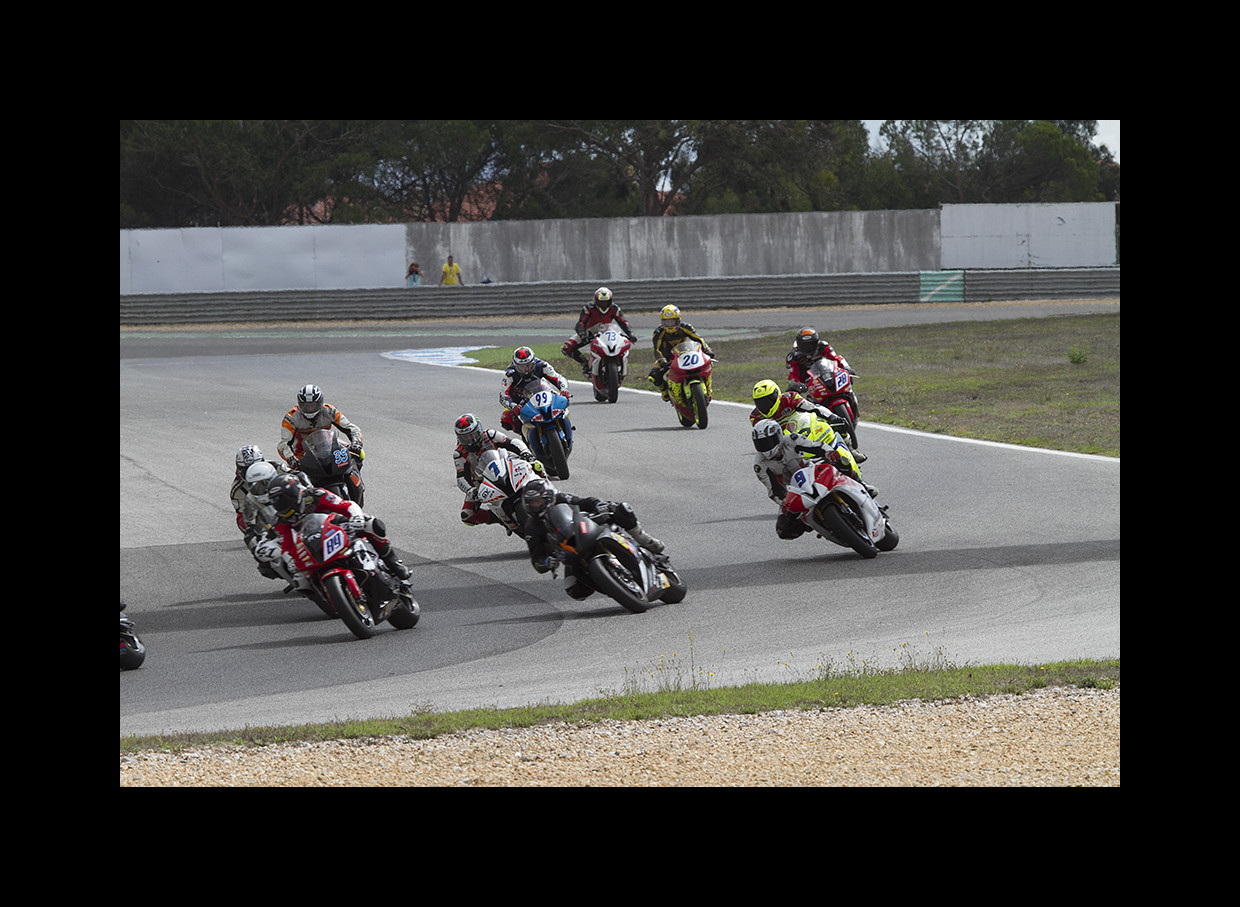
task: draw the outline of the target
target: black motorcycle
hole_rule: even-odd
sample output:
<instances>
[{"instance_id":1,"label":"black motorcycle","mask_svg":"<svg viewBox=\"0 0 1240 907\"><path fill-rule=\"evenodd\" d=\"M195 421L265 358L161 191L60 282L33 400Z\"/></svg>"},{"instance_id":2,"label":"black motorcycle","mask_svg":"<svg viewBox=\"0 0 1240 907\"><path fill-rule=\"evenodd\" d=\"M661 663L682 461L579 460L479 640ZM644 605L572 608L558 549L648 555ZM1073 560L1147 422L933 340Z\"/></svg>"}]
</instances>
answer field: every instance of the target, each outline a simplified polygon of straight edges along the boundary
<instances>
[{"instance_id":1,"label":"black motorcycle","mask_svg":"<svg viewBox=\"0 0 1240 907\"><path fill-rule=\"evenodd\" d=\"M134 623L124 614L125 602L120 602L120 670L131 670L139 668L145 659L146 650L135 630Z\"/></svg>"},{"instance_id":2,"label":"black motorcycle","mask_svg":"<svg viewBox=\"0 0 1240 907\"><path fill-rule=\"evenodd\" d=\"M546 512L549 540L558 546L557 555L562 562L572 566L578 580L613 599L630 612L641 613L659 601L674 603L684 600L688 588L666 555L655 555L642 547L620 527L606 523L606 514L599 514L597 521L574 504L553 504Z\"/></svg>"},{"instance_id":3,"label":"black motorcycle","mask_svg":"<svg viewBox=\"0 0 1240 907\"><path fill-rule=\"evenodd\" d=\"M350 450L349 442L334 428L311 431L303 440L304 451L297 465L316 487L324 488L364 508L365 485L360 474L361 455Z\"/></svg>"}]
</instances>

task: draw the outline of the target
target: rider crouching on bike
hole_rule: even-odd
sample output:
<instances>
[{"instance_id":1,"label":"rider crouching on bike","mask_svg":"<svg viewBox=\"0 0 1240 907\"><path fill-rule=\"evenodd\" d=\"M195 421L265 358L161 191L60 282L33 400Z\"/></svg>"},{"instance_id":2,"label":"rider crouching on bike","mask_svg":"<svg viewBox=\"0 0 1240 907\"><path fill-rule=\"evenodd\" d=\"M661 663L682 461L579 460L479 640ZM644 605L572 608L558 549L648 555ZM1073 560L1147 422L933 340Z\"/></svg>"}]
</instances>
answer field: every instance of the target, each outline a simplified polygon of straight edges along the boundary
<instances>
[{"instance_id":1,"label":"rider crouching on bike","mask_svg":"<svg viewBox=\"0 0 1240 907\"><path fill-rule=\"evenodd\" d=\"M600 287L594 294L592 304L583 306L575 328L575 335L567 340L562 347L562 351L565 356L578 362L582 367L585 377L589 379L589 364L580 351L580 346L588 344L591 333L599 333L608 325L614 323L632 344L636 339L627 319L618 305L614 301L612 291L606 287Z\"/></svg>"},{"instance_id":2,"label":"rider crouching on bike","mask_svg":"<svg viewBox=\"0 0 1240 907\"><path fill-rule=\"evenodd\" d=\"M840 424L840 418L828 409L805 398L795 391L780 392L778 386L772 380L762 380L755 384L751 395L755 405L750 414L751 426L764 419L772 419L784 426L799 412L817 414L828 426L824 441L833 446L837 446L846 452L847 457L858 463L866 462L867 456L851 450L834 430L834 424Z\"/></svg>"},{"instance_id":3,"label":"rider crouching on bike","mask_svg":"<svg viewBox=\"0 0 1240 907\"><path fill-rule=\"evenodd\" d=\"M691 324L682 322L680 309L676 306L670 304L661 309L660 324L653 332L652 343L656 361L648 376L648 381L661 391L662 399L667 402L670 398L666 380L666 375L671 366L672 351L676 345L686 340L694 340L702 346L704 352L713 359L718 358L703 338L696 332Z\"/></svg>"},{"instance_id":4,"label":"rider crouching on bike","mask_svg":"<svg viewBox=\"0 0 1240 907\"><path fill-rule=\"evenodd\" d=\"M481 477L477 475L478 460L482 453L489 450L507 450L532 463L536 472L542 474L542 464L535 457L523 440L495 429L483 429L477 417L471 413L464 413L455 422L456 445L453 454L457 485L465 495L460 516L462 523L472 526L498 522L494 514L483 508L478 507L477 490Z\"/></svg>"},{"instance_id":5,"label":"rider crouching on bike","mask_svg":"<svg viewBox=\"0 0 1240 907\"><path fill-rule=\"evenodd\" d=\"M235 457L236 469L230 492L230 498L236 514L237 525L251 555L269 520L266 506L257 501L251 492L254 481L260 477L270 479L281 473L289 473L288 467L281 461L266 460L260 448L254 445L246 445L239 450ZM258 570L269 578L277 578L271 567L264 561L258 560ZM293 473L307 488L313 485L304 472ZM265 464L265 469L250 472L251 468L258 464Z\"/></svg>"},{"instance_id":6,"label":"rider crouching on bike","mask_svg":"<svg viewBox=\"0 0 1240 907\"><path fill-rule=\"evenodd\" d=\"M337 408L324 402L324 394L318 386L309 384L302 387L298 394L297 405L286 413L281 425L282 437L277 451L291 469L296 469L299 461L304 454L303 440L307 435L316 430L335 427L350 438L349 452L354 455L359 469L364 456L362 449L362 431Z\"/></svg>"},{"instance_id":7,"label":"rider crouching on bike","mask_svg":"<svg viewBox=\"0 0 1240 907\"><path fill-rule=\"evenodd\" d=\"M397 557L386 535L386 527L381 520L365 513L354 503L343 499L326 489L304 486L292 475L285 474L271 479L265 489L256 481L253 492L260 502L270 505L274 513L275 521L267 535L255 548L255 555L268 563L297 590L310 588L309 580L298 566L294 528L310 513L329 513L347 517L341 524L350 534L361 533L368 537L387 569L400 580L408 580L412 573Z\"/></svg>"},{"instance_id":8,"label":"rider crouching on bike","mask_svg":"<svg viewBox=\"0 0 1240 907\"><path fill-rule=\"evenodd\" d=\"M844 358L834 351L827 341L821 339L817 331L812 328L806 327L798 331L791 351L787 354L786 361L789 380L808 385L809 378L809 368L817 361L824 358L834 361L850 374L855 374Z\"/></svg>"},{"instance_id":9,"label":"rider crouching on bike","mask_svg":"<svg viewBox=\"0 0 1240 907\"><path fill-rule=\"evenodd\" d=\"M795 432L787 433L774 419L763 419L753 426L751 435L755 451L754 469L757 479L764 485L771 500L780 504L781 512L775 527L777 536L782 539L798 538L807 528L801 520L783 509L787 492L787 486L796 472L808 464L819 462L828 463L862 484L872 498L877 496L877 489L863 481L854 463L845 457L846 448L809 439Z\"/></svg>"},{"instance_id":10,"label":"rider crouching on bike","mask_svg":"<svg viewBox=\"0 0 1240 907\"><path fill-rule=\"evenodd\" d=\"M598 522L616 525L625 530L643 547L659 556L666 548L661 541L649 535L640 524L631 506L627 503L606 501L595 497L580 497L556 490L551 483L541 479L533 479L522 490L522 504L527 514L523 531L533 567L539 573L554 571L560 562L557 554L559 547L549 539L546 513L553 504L577 505L583 514ZM582 582L576 573L575 564L566 562L564 584L568 595L579 600L586 598L594 591L592 586Z\"/></svg>"},{"instance_id":11,"label":"rider crouching on bike","mask_svg":"<svg viewBox=\"0 0 1240 907\"><path fill-rule=\"evenodd\" d=\"M537 385L539 379L546 378L564 397L570 397L567 380L562 376L545 360L537 358L529 347L520 347L514 351L512 363L506 370L503 380L504 386L500 400L504 410L501 419L501 426L509 431L520 432L521 427L520 410L524 406L530 390ZM571 422L565 417L565 428L571 438Z\"/></svg>"}]
</instances>

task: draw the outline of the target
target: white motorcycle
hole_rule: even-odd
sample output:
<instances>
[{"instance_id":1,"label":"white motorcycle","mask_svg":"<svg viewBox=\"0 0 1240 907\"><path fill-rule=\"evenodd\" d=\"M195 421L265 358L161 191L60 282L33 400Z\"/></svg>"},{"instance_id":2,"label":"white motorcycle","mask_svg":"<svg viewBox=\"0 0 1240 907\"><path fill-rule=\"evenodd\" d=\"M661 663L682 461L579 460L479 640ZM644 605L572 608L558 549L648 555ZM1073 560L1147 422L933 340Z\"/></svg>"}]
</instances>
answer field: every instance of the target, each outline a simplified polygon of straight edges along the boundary
<instances>
[{"instance_id":1,"label":"white motorcycle","mask_svg":"<svg viewBox=\"0 0 1240 907\"><path fill-rule=\"evenodd\" d=\"M475 490L476 499L479 506L493 514L509 532L524 536L523 526L526 514L521 503L521 490L531 479L541 476L534 464L506 450L487 450L480 455L478 463L479 482Z\"/></svg>"},{"instance_id":2,"label":"white motorcycle","mask_svg":"<svg viewBox=\"0 0 1240 907\"><path fill-rule=\"evenodd\" d=\"M587 367L596 401L602 402L615 403L618 397L618 390L627 375L628 367L628 360L632 344L624 334L613 329L606 329L592 336L587 353Z\"/></svg>"},{"instance_id":3,"label":"white motorcycle","mask_svg":"<svg viewBox=\"0 0 1240 907\"><path fill-rule=\"evenodd\" d=\"M875 558L880 551L891 551L899 544L899 536L887 517L887 507L878 505L862 484L841 472L829 463L812 462L797 470L788 485L782 509L796 516L825 539L843 547L851 548L864 558Z\"/></svg>"}]
</instances>

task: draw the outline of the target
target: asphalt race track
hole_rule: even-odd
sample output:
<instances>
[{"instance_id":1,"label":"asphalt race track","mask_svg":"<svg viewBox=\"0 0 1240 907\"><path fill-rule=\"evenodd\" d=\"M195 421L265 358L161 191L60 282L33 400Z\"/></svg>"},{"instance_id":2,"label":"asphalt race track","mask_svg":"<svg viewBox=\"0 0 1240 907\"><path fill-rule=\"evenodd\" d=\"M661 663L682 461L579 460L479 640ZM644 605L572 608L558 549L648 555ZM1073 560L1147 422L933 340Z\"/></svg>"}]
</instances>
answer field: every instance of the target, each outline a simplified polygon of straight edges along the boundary
<instances>
[{"instance_id":1,"label":"asphalt race track","mask_svg":"<svg viewBox=\"0 0 1240 907\"><path fill-rule=\"evenodd\" d=\"M578 435L565 491L630 501L650 532L663 540L690 587L686 601L634 616L600 595L579 603L565 596L559 580L532 571L522 542L495 527L464 528L451 462L453 418L467 410L496 426L500 385L497 372L418 361L443 348L561 340L572 330L562 319L515 322L441 323L352 329L149 331L121 334L120 590L149 652L143 668L120 675L120 735L237 728L407 714L412 711L575 701L639 684L723 685L807 677L825 660L895 665L901 652L963 664L1002 661L1027 663L1120 655L1120 461L967 441L861 423L862 467L902 536L899 548L870 561L810 536L786 543L774 535L775 509L752 474L747 407L716 401L706 431L680 428L670 407L631 378L616 405L595 404L586 385L577 381L572 412ZM275 458L281 418L304 383L314 383L366 433L367 510L382 518L413 575L424 616L413 631L388 627L366 642L257 572L236 528L228 494L237 448L253 442ZM1118 310L1117 301L1037 307L922 307L703 313L689 319L710 339L829 325L834 329L917 320ZM634 374L645 374L652 317L631 318L645 344L635 357ZM864 417L865 383L857 381Z\"/></svg>"}]
</instances>

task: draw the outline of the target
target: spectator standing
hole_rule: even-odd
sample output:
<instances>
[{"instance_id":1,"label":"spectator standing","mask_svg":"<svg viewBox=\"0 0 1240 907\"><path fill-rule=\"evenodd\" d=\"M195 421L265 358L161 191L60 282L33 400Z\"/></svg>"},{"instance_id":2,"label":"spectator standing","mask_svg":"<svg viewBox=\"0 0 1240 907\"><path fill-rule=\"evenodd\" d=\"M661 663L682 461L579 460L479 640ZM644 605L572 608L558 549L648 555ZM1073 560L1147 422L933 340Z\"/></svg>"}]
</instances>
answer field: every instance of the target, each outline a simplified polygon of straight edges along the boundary
<instances>
[{"instance_id":1,"label":"spectator standing","mask_svg":"<svg viewBox=\"0 0 1240 907\"><path fill-rule=\"evenodd\" d=\"M446 285L454 286L463 283L460 266L454 262L453 255L448 255L447 262L443 267L440 283L441 286Z\"/></svg>"}]
</instances>

